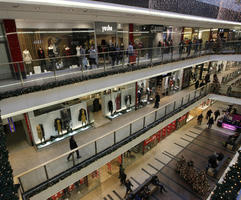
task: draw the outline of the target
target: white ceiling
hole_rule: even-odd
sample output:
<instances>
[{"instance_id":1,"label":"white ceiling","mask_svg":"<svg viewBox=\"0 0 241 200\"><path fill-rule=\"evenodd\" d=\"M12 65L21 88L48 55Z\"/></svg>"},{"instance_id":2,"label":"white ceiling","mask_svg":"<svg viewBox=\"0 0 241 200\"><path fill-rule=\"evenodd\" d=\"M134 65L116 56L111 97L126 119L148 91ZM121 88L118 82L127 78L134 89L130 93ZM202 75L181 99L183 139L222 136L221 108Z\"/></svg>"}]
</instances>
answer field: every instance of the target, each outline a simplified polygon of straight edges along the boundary
<instances>
[{"instance_id":1,"label":"white ceiling","mask_svg":"<svg viewBox=\"0 0 241 200\"><path fill-rule=\"evenodd\" d=\"M211 28L226 28L241 29L241 23L214 19L167 12L121 5L113 4L109 4L84 0L76 2L75 1L55 0L6 0L0 0L0 19L8 19L41 20L45 21L49 20L63 22L79 23L80 21L89 22L100 21L124 23L149 24L157 24L179 26Z\"/></svg>"}]
</instances>

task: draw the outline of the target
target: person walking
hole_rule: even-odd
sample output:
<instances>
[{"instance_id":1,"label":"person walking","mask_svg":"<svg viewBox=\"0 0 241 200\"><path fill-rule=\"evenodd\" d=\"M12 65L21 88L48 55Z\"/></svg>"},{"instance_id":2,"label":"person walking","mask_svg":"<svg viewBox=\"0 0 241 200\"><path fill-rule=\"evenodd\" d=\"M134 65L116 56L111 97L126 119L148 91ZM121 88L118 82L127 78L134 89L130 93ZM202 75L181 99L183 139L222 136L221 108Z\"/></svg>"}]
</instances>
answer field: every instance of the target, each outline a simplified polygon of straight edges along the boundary
<instances>
[{"instance_id":1,"label":"person walking","mask_svg":"<svg viewBox=\"0 0 241 200\"><path fill-rule=\"evenodd\" d=\"M91 46L91 47L88 52L89 52L89 64L91 68L92 69L96 67L97 63L96 61L97 57L97 53L94 47L95 46Z\"/></svg>"},{"instance_id":2,"label":"person walking","mask_svg":"<svg viewBox=\"0 0 241 200\"><path fill-rule=\"evenodd\" d=\"M164 184L160 184L162 183L160 182L158 177L155 175L153 175L151 179L151 183L154 185L159 187L161 193L163 193L163 191L166 192L167 192L167 191L163 185Z\"/></svg>"},{"instance_id":3,"label":"person walking","mask_svg":"<svg viewBox=\"0 0 241 200\"><path fill-rule=\"evenodd\" d=\"M197 119L198 123L198 125L201 125L203 118L202 112L198 117Z\"/></svg>"},{"instance_id":4,"label":"person walking","mask_svg":"<svg viewBox=\"0 0 241 200\"><path fill-rule=\"evenodd\" d=\"M122 186L123 185L125 184L126 177L126 173L125 175L124 169L122 165L123 164L120 164L119 169L119 178Z\"/></svg>"},{"instance_id":5,"label":"person walking","mask_svg":"<svg viewBox=\"0 0 241 200\"><path fill-rule=\"evenodd\" d=\"M159 108L160 97L161 96L157 93L155 97L155 103L154 108Z\"/></svg>"},{"instance_id":6,"label":"person walking","mask_svg":"<svg viewBox=\"0 0 241 200\"><path fill-rule=\"evenodd\" d=\"M214 123L214 120L212 116L208 121L207 126L208 124L208 129L212 129L211 128Z\"/></svg>"},{"instance_id":7,"label":"person walking","mask_svg":"<svg viewBox=\"0 0 241 200\"><path fill-rule=\"evenodd\" d=\"M117 58L116 46L115 48L114 44L111 44L110 48L109 49L110 53L109 51L109 55L111 58L111 65L114 66Z\"/></svg>"},{"instance_id":8,"label":"person walking","mask_svg":"<svg viewBox=\"0 0 241 200\"><path fill-rule=\"evenodd\" d=\"M73 136L71 136L69 140L70 149L72 150L77 148L78 146ZM75 151L77 155L77 159L81 158L81 156L79 154L79 150L77 150ZM67 158L68 162L69 160L72 155L72 153L70 153Z\"/></svg>"},{"instance_id":9,"label":"person walking","mask_svg":"<svg viewBox=\"0 0 241 200\"><path fill-rule=\"evenodd\" d=\"M227 89L226 95L229 96L231 96L232 88L232 86L230 84Z\"/></svg>"},{"instance_id":10,"label":"person walking","mask_svg":"<svg viewBox=\"0 0 241 200\"><path fill-rule=\"evenodd\" d=\"M209 120L211 116L211 114L214 112L210 109L207 111L206 118L207 119Z\"/></svg>"},{"instance_id":11,"label":"person walking","mask_svg":"<svg viewBox=\"0 0 241 200\"><path fill-rule=\"evenodd\" d=\"M195 89L197 90L199 86L199 81L198 79L195 83Z\"/></svg>"},{"instance_id":12,"label":"person walking","mask_svg":"<svg viewBox=\"0 0 241 200\"><path fill-rule=\"evenodd\" d=\"M129 192L133 192L132 191L131 187L133 187L133 184L131 183L129 179L128 178L125 184L126 188L125 198L124 196L125 199L129 193Z\"/></svg>"},{"instance_id":13,"label":"person walking","mask_svg":"<svg viewBox=\"0 0 241 200\"><path fill-rule=\"evenodd\" d=\"M214 120L215 122L220 115L220 111L218 110L217 110L214 112L215 118Z\"/></svg>"}]
</instances>

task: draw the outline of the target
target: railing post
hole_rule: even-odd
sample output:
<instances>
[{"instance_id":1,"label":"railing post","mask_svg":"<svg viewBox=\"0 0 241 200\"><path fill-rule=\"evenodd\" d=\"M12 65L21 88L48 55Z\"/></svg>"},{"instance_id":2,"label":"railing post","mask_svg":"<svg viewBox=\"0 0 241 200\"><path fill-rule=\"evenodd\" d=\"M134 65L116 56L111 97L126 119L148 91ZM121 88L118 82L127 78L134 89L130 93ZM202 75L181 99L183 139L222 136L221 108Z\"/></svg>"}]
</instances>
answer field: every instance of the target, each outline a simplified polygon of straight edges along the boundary
<instances>
[{"instance_id":1,"label":"railing post","mask_svg":"<svg viewBox=\"0 0 241 200\"><path fill-rule=\"evenodd\" d=\"M173 111L175 111L176 101L174 101Z\"/></svg>"},{"instance_id":2,"label":"railing post","mask_svg":"<svg viewBox=\"0 0 241 200\"><path fill-rule=\"evenodd\" d=\"M57 81L56 72L56 66L55 59L52 59L52 65L55 79L55 81ZM65 57L65 59L66 59L66 58Z\"/></svg>"},{"instance_id":3,"label":"railing post","mask_svg":"<svg viewBox=\"0 0 241 200\"><path fill-rule=\"evenodd\" d=\"M182 97L181 106L183 106L184 97Z\"/></svg>"},{"instance_id":4,"label":"railing post","mask_svg":"<svg viewBox=\"0 0 241 200\"><path fill-rule=\"evenodd\" d=\"M22 87L23 86L24 86L23 78L22 75L20 67L20 63L17 63L17 66L20 79ZM23 64L23 63L22 62L22 64Z\"/></svg>"},{"instance_id":5,"label":"railing post","mask_svg":"<svg viewBox=\"0 0 241 200\"><path fill-rule=\"evenodd\" d=\"M97 142L95 140L95 156L97 153Z\"/></svg>"},{"instance_id":6,"label":"railing post","mask_svg":"<svg viewBox=\"0 0 241 200\"><path fill-rule=\"evenodd\" d=\"M106 53L104 53L104 73L106 70Z\"/></svg>"},{"instance_id":7,"label":"railing post","mask_svg":"<svg viewBox=\"0 0 241 200\"><path fill-rule=\"evenodd\" d=\"M189 92L188 101L189 103L190 100L190 94Z\"/></svg>"},{"instance_id":8,"label":"railing post","mask_svg":"<svg viewBox=\"0 0 241 200\"><path fill-rule=\"evenodd\" d=\"M138 67L140 63L140 54L141 50L136 51L138 52L137 65Z\"/></svg>"},{"instance_id":9,"label":"railing post","mask_svg":"<svg viewBox=\"0 0 241 200\"><path fill-rule=\"evenodd\" d=\"M22 191L23 194L25 192L24 189L21 179L21 177L18 177L18 182L19 180L20 187Z\"/></svg>"},{"instance_id":10,"label":"railing post","mask_svg":"<svg viewBox=\"0 0 241 200\"><path fill-rule=\"evenodd\" d=\"M166 116L167 110L167 104L165 107L165 115L163 116Z\"/></svg>"},{"instance_id":11,"label":"railing post","mask_svg":"<svg viewBox=\"0 0 241 200\"><path fill-rule=\"evenodd\" d=\"M130 137L132 133L132 124L130 124Z\"/></svg>"},{"instance_id":12,"label":"railing post","mask_svg":"<svg viewBox=\"0 0 241 200\"><path fill-rule=\"evenodd\" d=\"M144 117L143 120L143 128L145 128L145 123L146 117Z\"/></svg>"},{"instance_id":13,"label":"railing post","mask_svg":"<svg viewBox=\"0 0 241 200\"><path fill-rule=\"evenodd\" d=\"M116 132L114 130L114 144L116 144Z\"/></svg>"},{"instance_id":14,"label":"railing post","mask_svg":"<svg viewBox=\"0 0 241 200\"><path fill-rule=\"evenodd\" d=\"M46 165L44 165L44 168L47 180L49 180L49 178Z\"/></svg>"},{"instance_id":15,"label":"railing post","mask_svg":"<svg viewBox=\"0 0 241 200\"><path fill-rule=\"evenodd\" d=\"M125 59L125 51L123 49L122 56L123 56L122 59L122 67L124 67Z\"/></svg>"},{"instance_id":16,"label":"railing post","mask_svg":"<svg viewBox=\"0 0 241 200\"><path fill-rule=\"evenodd\" d=\"M75 162L74 153L73 151L71 155L72 156L73 162L73 166L75 166Z\"/></svg>"},{"instance_id":17,"label":"railing post","mask_svg":"<svg viewBox=\"0 0 241 200\"><path fill-rule=\"evenodd\" d=\"M157 119L157 111L155 111L155 122Z\"/></svg>"}]
</instances>

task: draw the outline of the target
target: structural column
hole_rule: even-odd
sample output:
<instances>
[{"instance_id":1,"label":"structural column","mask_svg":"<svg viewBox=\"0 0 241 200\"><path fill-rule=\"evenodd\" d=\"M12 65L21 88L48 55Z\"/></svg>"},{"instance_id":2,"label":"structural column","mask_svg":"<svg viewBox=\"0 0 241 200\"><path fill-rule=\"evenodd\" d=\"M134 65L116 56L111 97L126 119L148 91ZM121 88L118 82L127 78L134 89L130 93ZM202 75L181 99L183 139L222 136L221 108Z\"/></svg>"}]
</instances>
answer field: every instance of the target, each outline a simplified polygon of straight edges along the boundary
<instances>
[{"instance_id":1,"label":"structural column","mask_svg":"<svg viewBox=\"0 0 241 200\"><path fill-rule=\"evenodd\" d=\"M19 42L17 33L15 20L9 19L4 19L3 22L7 38L12 62L22 62L23 60ZM19 64L19 65L19 67L17 63L13 64L13 70L17 79L20 79L20 72L22 76L22 78L26 78L26 73L24 68L24 64L22 63Z\"/></svg>"}]
</instances>

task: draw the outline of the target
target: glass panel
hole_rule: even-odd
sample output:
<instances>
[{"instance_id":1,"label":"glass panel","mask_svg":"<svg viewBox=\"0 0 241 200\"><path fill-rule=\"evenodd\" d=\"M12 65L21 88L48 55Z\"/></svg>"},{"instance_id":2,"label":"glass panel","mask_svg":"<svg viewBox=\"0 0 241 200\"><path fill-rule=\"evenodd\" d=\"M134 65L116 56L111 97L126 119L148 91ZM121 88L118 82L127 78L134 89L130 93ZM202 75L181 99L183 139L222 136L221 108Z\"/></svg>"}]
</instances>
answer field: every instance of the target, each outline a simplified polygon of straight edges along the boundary
<instances>
[{"instance_id":1,"label":"glass panel","mask_svg":"<svg viewBox=\"0 0 241 200\"><path fill-rule=\"evenodd\" d=\"M146 117L145 122L145 126L147 126L154 122L155 120L155 112L152 113L147 116Z\"/></svg>"},{"instance_id":2,"label":"glass panel","mask_svg":"<svg viewBox=\"0 0 241 200\"><path fill-rule=\"evenodd\" d=\"M167 105L166 114L168 114L172 112L174 107L174 102L171 103Z\"/></svg>"},{"instance_id":3,"label":"glass panel","mask_svg":"<svg viewBox=\"0 0 241 200\"><path fill-rule=\"evenodd\" d=\"M127 138L130 134L130 126L128 123L128 125L116 131L116 142L118 142L124 139L125 138Z\"/></svg>"},{"instance_id":4,"label":"glass panel","mask_svg":"<svg viewBox=\"0 0 241 200\"><path fill-rule=\"evenodd\" d=\"M189 95L187 95L184 97L183 104L183 105L187 104L189 99Z\"/></svg>"},{"instance_id":5,"label":"glass panel","mask_svg":"<svg viewBox=\"0 0 241 200\"><path fill-rule=\"evenodd\" d=\"M159 119L163 117L164 117L165 113L165 107L163 107L158 110L157 111L157 119Z\"/></svg>"},{"instance_id":6,"label":"glass panel","mask_svg":"<svg viewBox=\"0 0 241 200\"><path fill-rule=\"evenodd\" d=\"M143 119L143 118L136 121L133 123L132 124L132 133L134 133L142 129L143 129Z\"/></svg>"},{"instance_id":7,"label":"glass panel","mask_svg":"<svg viewBox=\"0 0 241 200\"><path fill-rule=\"evenodd\" d=\"M33 171L28 173L21 177L22 184L25 191L26 191L38 185L47 180L45 172L44 167L40 167L42 168L39 168Z\"/></svg>"},{"instance_id":8,"label":"glass panel","mask_svg":"<svg viewBox=\"0 0 241 200\"><path fill-rule=\"evenodd\" d=\"M190 101L194 99L195 93L195 91L192 91L190 94Z\"/></svg>"},{"instance_id":9,"label":"glass panel","mask_svg":"<svg viewBox=\"0 0 241 200\"><path fill-rule=\"evenodd\" d=\"M106 149L114 144L114 135L113 133L103 138L96 141L97 143L97 153L98 153Z\"/></svg>"},{"instance_id":10,"label":"glass panel","mask_svg":"<svg viewBox=\"0 0 241 200\"><path fill-rule=\"evenodd\" d=\"M181 98L177 100L176 99L175 108L175 109L179 109L177 108L181 107L182 102L182 98Z\"/></svg>"},{"instance_id":11,"label":"glass panel","mask_svg":"<svg viewBox=\"0 0 241 200\"><path fill-rule=\"evenodd\" d=\"M81 158L76 160L76 164L82 162L91 157L95 155L95 146L94 142L85 146L80 149L79 150L79 154L81 157ZM76 159L76 152L74 156L75 156Z\"/></svg>"}]
</instances>

